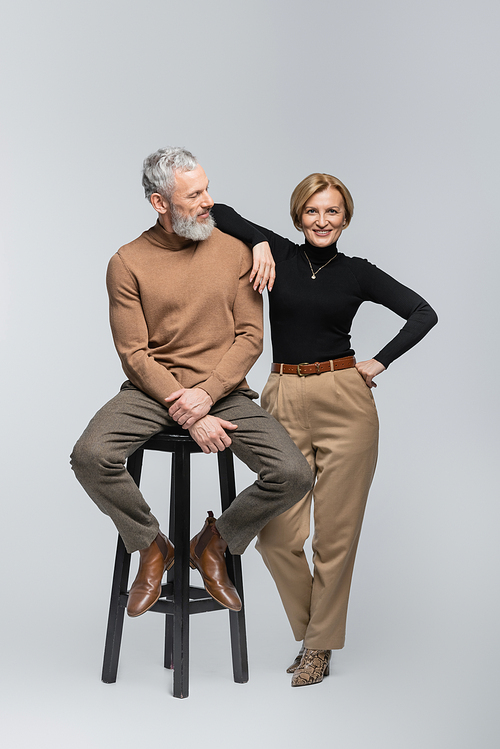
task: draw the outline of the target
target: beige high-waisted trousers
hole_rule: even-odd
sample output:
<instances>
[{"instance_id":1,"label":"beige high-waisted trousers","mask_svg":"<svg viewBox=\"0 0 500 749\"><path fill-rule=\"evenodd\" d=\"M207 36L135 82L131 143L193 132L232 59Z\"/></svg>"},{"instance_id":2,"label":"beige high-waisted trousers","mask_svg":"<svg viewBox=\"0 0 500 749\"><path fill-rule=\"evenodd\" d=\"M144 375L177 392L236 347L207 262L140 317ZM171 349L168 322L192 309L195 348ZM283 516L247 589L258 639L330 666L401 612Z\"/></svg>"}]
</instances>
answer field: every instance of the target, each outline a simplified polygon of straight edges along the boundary
<instances>
[{"instance_id":1,"label":"beige high-waisted trousers","mask_svg":"<svg viewBox=\"0 0 500 749\"><path fill-rule=\"evenodd\" d=\"M355 368L307 376L271 374L262 394L261 405L282 424L307 459L315 475L315 483L312 491L290 509L268 523L260 532L256 546L275 581L296 640L304 640L305 647L316 649L341 649L344 644L348 601L353 568L368 493L375 469L378 449L378 416L371 391ZM313 569L311 573L303 548L310 531L311 502L314 497Z\"/></svg>"}]
</instances>

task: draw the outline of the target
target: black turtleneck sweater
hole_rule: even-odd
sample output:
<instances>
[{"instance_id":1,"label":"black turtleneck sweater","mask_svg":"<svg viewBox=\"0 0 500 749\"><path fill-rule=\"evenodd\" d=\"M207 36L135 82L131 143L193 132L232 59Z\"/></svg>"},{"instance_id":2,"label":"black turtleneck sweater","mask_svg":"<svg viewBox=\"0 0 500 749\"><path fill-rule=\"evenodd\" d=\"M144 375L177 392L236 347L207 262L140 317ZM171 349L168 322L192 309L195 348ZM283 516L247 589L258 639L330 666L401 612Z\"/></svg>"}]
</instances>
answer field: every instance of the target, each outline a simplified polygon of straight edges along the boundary
<instances>
[{"instance_id":1,"label":"black turtleneck sweater","mask_svg":"<svg viewBox=\"0 0 500 749\"><path fill-rule=\"evenodd\" d=\"M211 211L220 230L241 240L251 247L263 241L269 242L276 264L276 281L269 298L273 362L292 364L307 362L325 361L355 354L350 344L350 332L354 316L363 301L370 301L387 307L407 321L397 335L373 357L386 367L420 341L437 322L436 313L424 299L366 260L347 256L337 250L336 243L324 248L317 248L307 242L301 246L268 230L244 219L231 208L222 204L216 204ZM337 256L313 278L306 253L315 272L338 252Z\"/></svg>"}]
</instances>

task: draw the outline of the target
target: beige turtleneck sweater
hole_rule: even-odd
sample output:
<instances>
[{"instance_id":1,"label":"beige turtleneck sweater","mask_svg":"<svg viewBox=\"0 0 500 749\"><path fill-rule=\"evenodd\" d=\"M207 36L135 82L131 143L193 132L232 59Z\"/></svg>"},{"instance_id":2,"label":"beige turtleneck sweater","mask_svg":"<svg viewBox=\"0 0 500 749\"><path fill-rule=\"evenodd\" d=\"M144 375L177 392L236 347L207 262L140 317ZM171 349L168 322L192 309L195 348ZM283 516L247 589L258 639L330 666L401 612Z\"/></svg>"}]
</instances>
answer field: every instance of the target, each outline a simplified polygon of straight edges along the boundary
<instances>
[{"instance_id":1,"label":"beige turtleneck sweater","mask_svg":"<svg viewBox=\"0 0 500 749\"><path fill-rule=\"evenodd\" d=\"M164 398L179 388L201 387L210 395L214 403L237 388L248 388L245 376L262 351L262 300L249 283L251 253L243 243L215 229L208 240L196 243L168 232L158 223L131 243L120 248L110 261L107 274L107 285L110 302L110 319L113 338L126 375L134 385L164 405Z\"/></svg>"}]
</instances>

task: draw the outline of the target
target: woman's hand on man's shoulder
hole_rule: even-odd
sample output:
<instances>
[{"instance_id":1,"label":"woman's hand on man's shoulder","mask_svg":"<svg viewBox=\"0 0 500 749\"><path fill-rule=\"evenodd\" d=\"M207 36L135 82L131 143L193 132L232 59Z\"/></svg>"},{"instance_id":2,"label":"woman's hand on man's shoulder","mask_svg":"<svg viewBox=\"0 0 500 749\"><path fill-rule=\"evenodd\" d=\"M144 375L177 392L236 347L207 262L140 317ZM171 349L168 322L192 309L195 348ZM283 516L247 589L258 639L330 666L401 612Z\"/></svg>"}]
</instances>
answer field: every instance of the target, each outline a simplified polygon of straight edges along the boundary
<instances>
[{"instance_id":1,"label":"woman's hand on man's shoulder","mask_svg":"<svg viewBox=\"0 0 500 749\"><path fill-rule=\"evenodd\" d=\"M261 294L267 286L269 292L272 290L275 279L275 262L268 242L264 241L257 244L253 247L253 265L249 281L254 283L253 289Z\"/></svg>"}]
</instances>

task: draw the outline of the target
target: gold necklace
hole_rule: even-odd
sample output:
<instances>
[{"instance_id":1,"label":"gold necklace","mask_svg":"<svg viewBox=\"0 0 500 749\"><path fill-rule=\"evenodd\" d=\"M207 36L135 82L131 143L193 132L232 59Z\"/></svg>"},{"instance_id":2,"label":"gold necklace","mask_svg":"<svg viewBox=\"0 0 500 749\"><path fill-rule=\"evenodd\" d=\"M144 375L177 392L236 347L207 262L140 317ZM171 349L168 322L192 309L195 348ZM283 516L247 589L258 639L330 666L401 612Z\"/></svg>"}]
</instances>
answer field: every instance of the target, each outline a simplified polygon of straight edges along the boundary
<instances>
[{"instance_id":1,"label":"gold necklace","mask_svg":"<svg viewBox=\"0 0 500 749\"><path fill-rule=\"evenodd\" d=\"M337 253L315 272L313 269L312 265L307 254L304 249L304 254L309 264L312 275L311 276L312 279L316 279L317 274L324 268L334 259L337 257L338 253Z\"/></svg>"}]
</instances>

